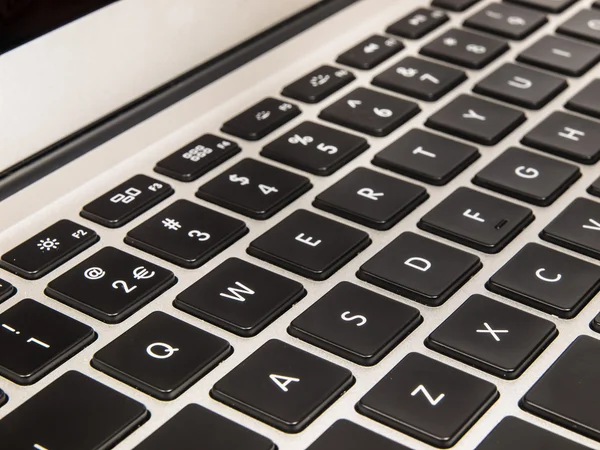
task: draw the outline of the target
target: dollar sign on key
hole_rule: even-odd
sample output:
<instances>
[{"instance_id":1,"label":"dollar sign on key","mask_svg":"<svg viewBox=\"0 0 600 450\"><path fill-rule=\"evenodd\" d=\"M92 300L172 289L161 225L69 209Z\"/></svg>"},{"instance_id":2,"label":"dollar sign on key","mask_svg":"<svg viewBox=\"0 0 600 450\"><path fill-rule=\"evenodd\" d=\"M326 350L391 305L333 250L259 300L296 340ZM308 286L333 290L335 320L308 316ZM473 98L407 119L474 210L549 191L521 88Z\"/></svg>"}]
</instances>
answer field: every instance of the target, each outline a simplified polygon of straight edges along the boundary
<instances>
[{"instance_id":1,"label":"dollar sign on key","mask_svg":"<svg viewBox=\"0 0 600 450\"><path fill-rule=\"evenodd\" d=\"M232 182L236 183L240 183L243 186L250 184L250 181L248 177L241 177L235 174L233 174L229 176L229 180Z\"/></svg>"}]
</instances>

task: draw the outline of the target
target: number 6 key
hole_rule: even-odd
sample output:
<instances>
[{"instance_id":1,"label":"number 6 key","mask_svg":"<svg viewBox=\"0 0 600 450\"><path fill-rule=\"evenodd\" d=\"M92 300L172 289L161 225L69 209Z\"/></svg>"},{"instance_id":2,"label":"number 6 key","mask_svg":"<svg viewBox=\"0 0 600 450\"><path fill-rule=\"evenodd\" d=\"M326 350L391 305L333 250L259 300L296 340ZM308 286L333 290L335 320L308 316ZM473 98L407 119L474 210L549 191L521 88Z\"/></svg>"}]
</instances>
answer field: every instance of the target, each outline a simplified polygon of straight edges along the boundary
<instances>
[{"instance_id":1,"label":"number 6 key","mask_svg":"<svg viewBox=\"0 0 600 450\"><path fill-rule=\"evenodd\" d=\"M106 247L48 284L45 294L104 322L111 323L119 323L176 283L175 275L170 271L112 247Z\"/></svg>"}]
</instances>

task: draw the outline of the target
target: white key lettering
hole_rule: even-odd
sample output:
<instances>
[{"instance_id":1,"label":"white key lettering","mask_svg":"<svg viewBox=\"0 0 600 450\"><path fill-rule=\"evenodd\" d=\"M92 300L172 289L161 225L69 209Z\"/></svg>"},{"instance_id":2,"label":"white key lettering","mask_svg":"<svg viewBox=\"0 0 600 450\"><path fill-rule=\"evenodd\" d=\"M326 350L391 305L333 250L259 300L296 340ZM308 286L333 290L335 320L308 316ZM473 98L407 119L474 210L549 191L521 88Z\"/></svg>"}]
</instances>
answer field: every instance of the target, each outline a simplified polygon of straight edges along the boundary
<instances>
[{"instance_id":1,"label":"white key lettering","mask_svg":"<svg viewBox=\"0 0 600 450\"><path fill-rule=\"evenodd\" d=\"M313 241L313 238L308 236L306 238L304 234L305 233L301 233L297 236L296 236L295 240L305 244L313 247L317 247L323 241L319 240Z\"/></svg>"}]
</instances>

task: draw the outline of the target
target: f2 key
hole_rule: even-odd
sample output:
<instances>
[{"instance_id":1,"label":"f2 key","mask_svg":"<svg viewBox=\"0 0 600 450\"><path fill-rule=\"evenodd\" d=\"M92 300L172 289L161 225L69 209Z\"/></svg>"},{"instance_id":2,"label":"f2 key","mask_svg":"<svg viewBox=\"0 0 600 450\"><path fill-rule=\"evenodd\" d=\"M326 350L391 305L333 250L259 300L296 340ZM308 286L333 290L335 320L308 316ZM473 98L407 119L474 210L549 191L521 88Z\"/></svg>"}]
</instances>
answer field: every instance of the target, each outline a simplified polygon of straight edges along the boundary
<instances>
[{"instance_id":1,"label":"f2 key","mask_svg":"<svg viewBox=\"0 0 600 450\"><path fill-rule=\"evenodd\" d=\"M109 228L121 227L174 193L170 185L144 175L136 175L130 179L85 206L79 215Z\"/></svg>"},{"instance_id":2,"label":"f2 key","mask_svg":"<svg viewBox=\"0 0 600 450\"><path fill-rule=\"evenodd\" d=\"M98 235L92 230L68 220L61 220L47 228L3 255L0 264L4 268L26 279L38 279L100 240Z\"/></svg>"}]
</instances>

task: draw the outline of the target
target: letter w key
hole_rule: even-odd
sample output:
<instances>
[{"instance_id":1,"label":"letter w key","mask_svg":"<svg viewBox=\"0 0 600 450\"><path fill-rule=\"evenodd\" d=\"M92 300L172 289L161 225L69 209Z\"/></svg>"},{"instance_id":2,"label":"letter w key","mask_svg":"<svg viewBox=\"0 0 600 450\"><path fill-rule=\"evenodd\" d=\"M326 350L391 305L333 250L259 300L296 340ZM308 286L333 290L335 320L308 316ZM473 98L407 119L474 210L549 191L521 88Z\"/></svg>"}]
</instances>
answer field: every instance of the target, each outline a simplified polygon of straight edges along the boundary
<instances>
[{"instance_id":1,"label":"letter w key","mask_svg":"<svg viewBox=\"0 0 600 450\"><path fill-rule=\"evenodd\" d=\"M242 294L250 295L254 295L256 291L254 291L240 282L236 281L235 284L238 287L228 287L227 289L231 294L222 293L218 294L222 297L231 299L240 302L245 302L246 298Z\"/></svg>"},{"instance_id":2,"label":"letter w key","mask_svg":"<svg viewBox=\"0 0 600 450\"><path fill-rule=\"evenodd\" d=\"M411 396L415 396L421 392L432 406L436 406L442 401L445 396L445 394L443 393L439 395L435 400L423 385L419 385L411 394Z\"/></svg>"}]
</instances>

